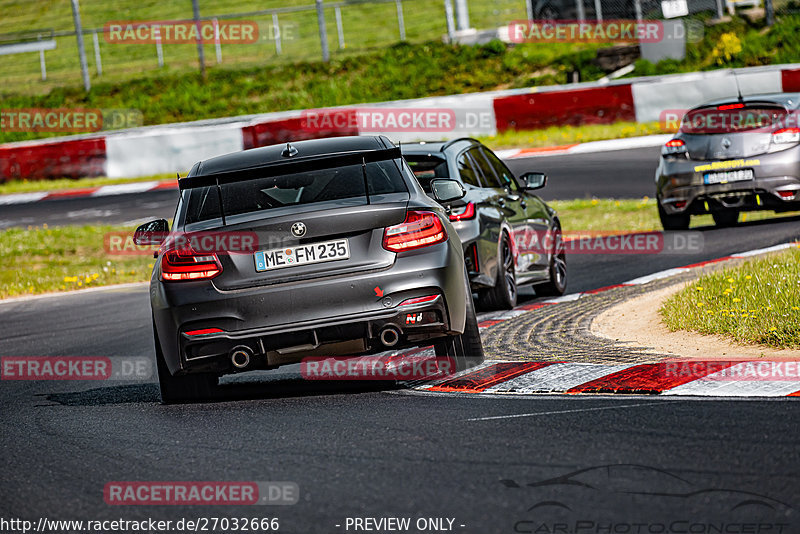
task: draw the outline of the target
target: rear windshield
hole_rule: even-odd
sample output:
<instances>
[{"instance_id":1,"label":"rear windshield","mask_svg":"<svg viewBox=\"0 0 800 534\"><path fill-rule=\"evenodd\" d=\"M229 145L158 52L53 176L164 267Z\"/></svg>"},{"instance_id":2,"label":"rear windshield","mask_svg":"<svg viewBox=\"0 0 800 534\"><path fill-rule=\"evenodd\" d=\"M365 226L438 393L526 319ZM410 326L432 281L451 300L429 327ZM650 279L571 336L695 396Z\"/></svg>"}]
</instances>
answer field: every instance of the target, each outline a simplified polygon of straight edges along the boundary
<instances>
[{"instance_id":1,"label":"rear windshield","mask_svg":"<svg viewBox=\"0 0 800 534\"><path fill-rule=\"evenodd\" d=\"M406 160L421 186L426 193L430 193L430 182L435 178L450 178L447 163L445 159L434 156L424 155L404 155L404 159Z\"/></svg>"},{"instance_id":2,"label":"rear windshield","mask_svg":"<svg viewBox=\"0 0 800 534\"><path fill-rule=\"evenodd\" d=\"M328 203L333 207L344 202L348 204L366 202L366 193L364 175L361 164L262 178L220 185L221 195L216 190L216 186L200 187L189 190L186 209L185 224L220 218L219 200L221 196L226 217L285 207L318 203ZM408 192L407 187L394 161L386 160L366 164L367 186L371 196Z\"/></svg>"},{"instance_id":3,"label":"rear windshield","mask_svg":"<svg viewBox=\"0 0 800 534\"><path fill-rule=\"evenodd\" d=\"M756 130L764 128L769 128L782 122L787 116L787 112L783 107L763 105L740 107L736 104L693 110L685 115L680 127L680 132L690 134L717 134L732 133Z\"/></svg>"}]
</instances>

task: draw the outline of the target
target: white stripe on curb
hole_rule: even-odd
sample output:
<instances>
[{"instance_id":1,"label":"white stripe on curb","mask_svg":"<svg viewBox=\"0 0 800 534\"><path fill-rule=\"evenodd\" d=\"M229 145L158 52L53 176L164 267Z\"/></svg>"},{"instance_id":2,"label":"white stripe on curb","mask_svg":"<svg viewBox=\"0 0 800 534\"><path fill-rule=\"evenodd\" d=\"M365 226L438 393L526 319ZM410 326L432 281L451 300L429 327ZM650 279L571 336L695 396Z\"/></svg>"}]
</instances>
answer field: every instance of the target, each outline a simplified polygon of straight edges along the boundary
<instances>
[{"instance_id":1,"label":"white stripe on curb","mask_svg":"<svg viewBox=\"0 0 800 534\"><path fill-rule=\"evenodd\" d=\"M0 205L6 205L15 204L36 202L41 200L50 194L49 192L38 192L36 193L22 193L16 194L0 195Z\"/></svg>"}]
</instances>

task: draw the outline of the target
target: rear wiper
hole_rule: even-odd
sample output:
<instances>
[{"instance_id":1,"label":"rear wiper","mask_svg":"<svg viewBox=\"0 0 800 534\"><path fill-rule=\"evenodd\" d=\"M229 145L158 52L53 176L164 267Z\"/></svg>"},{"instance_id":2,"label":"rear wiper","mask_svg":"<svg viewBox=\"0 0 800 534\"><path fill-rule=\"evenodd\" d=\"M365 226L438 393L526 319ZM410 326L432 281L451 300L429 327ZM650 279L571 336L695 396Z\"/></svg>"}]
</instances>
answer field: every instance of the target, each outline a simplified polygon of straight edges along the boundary
<instances>
[{"instance_id":1,"label":"rear wiper","mask_svg":"<svg viewBox=\"0 0 800 534\"><path fill-rule=\"evenodd\" d=\"M365 158L362 157L362 171L365 190L366 202L369 206L370 202L370 199L368 181L366 167L366 163Z\"/></svg>"}]
</instances>

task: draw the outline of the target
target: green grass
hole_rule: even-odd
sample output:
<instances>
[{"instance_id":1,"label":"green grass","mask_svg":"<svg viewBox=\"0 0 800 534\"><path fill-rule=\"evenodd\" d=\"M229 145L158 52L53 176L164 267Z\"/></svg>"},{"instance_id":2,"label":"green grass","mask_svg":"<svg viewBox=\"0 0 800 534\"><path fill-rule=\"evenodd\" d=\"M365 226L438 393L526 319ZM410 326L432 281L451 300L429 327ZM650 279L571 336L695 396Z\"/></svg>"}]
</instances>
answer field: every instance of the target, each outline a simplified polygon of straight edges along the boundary
<instances>
[{"instance_id":1,"label":"green grass","mask_svg":"<svg viewBox=\"0 0 800 534\"><path fill-rule=\"evenodd\" d=\"M741 343L758 344L776 348L800 348L800 249L795 248L779 254L747 262L741 266L706 275L667 300L659 311L665 323L671 331L683 330L694 331L704 334L719 334Z\"/></svg>"},{"instance_id":2,"label":"green grass","mask_svg":"<svg viewBox=\"0 0 800 534\"><path fill-rule=\"evenodd\" d=\"M109 232L126 232L132 234L134 228L109 226L69 226L49 228L45 226L3 230L0 234L0 298L7 298L16 296L81 289L90 287L149 280L153 262L152 254L114 256L107 254L104 248L104 236Z\"/></svg>"},{"instance_id":3,"label":"green grass","mask_svg":"<svg viewBox=\"0 0 800 534\"><path fill-rule=\"evenodd\" d=\"M174 179L176 175L170 174L161 174L147 177L125 178L119 178L97 177L76 179L62 178L63 179L33 181L23 180L15 180L3 183L0 183L0 194L25 193L47 191L53 191L102 186L137 182Z\"/></svg>"},{"instance_id":4,"label":"green grass","mask_svg":"<svg viewBox=\"0 0 800 534\"><path fill-rule=\"evenodd\" d=\"M618 123L603 125L599 124L575 126L557 126L536 130L511 130L492 136L483 136L477 138L492 149L546 147L594 141L652 135L672 132L663 128L656 122L651 123L617 122Z\"/></svg>"},{"instance_id":5,"label":"green grass","mask_svg":"<svg viewBox=\"0 0 800 534\"><path fill-rule=\"evenodd\" d=\"M85 225L80 226L12 228L0 231L0 299L23 295L75 290L106 285L149 280L153 262L152 254L130 255L110 255L104 246L104 237L110 233L121 233L132 236L134 227ZM619 200L599 199L585 200L553 201L549 204L557 208L564 232L585 231L638 231L661 230L653 199L644 198ZM697 225L711 224L710 216L693 218ZM772 216L769 212L749 213L752 217L765 218Z\"/></svg>"}]
</instances>

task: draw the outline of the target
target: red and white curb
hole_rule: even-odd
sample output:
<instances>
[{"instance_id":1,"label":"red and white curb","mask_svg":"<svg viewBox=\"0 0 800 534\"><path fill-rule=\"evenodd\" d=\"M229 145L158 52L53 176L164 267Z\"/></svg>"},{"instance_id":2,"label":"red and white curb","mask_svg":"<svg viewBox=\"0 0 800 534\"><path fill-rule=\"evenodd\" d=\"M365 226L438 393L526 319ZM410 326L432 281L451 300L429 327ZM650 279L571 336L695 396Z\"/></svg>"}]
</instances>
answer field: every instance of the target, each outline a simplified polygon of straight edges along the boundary
<instances>
[{"instance_id":1,"label":"red and white curb","mask_svg":"<svg viewBox=\"0 0 800 534\"><path fill-rule=\"evenodd\" d=\"M171 189L178 189L177 180L171 180L135 182L69 190L23 193L0 195L0 205L22 204L43 201L69 198L98 197L142 193L156 190Z\"/></svg>"},{"instance_id":2,"label":"red and white curb","mask_svg":"<svg viewBox=\"0 0 800 534\"><path fill-rule=\"evenodd\" d=\"M701 372L694 368L691 373L672 372L675 361L655 364L626 364L618 365L560 362L491 361L447 379L429 384L417 386L416 390L447 393L496 393L519 394L548 393L594 393L649 394L702 396L800 396L800 355L797 362L687 362L693 365L700 364ZM654 273L619 284L527 304L506 312L479 314L479 328L484 329L543 307L571 301L620 287L641 285L716 263L766 254L800 246L800 241L737 253L723 257ZM768 380L758 371L763 364L789 366L794 376L784 376L776 380Z\"/></svg>"},{"instance_id":3,"label":"red and white curb","mask_svg":"<svg viewBox=\"0 0 800 534\"><path fill-rule=\"evenodd\" d=\"M800 397L800 361L703 361L693 360L640 364L607 365L590 363L495 361L487 362L473 369L431 384L417 386L417 390L440 393L489 394L640 394L680 396L747 397Z\"/></svg>"}]
</instances>

